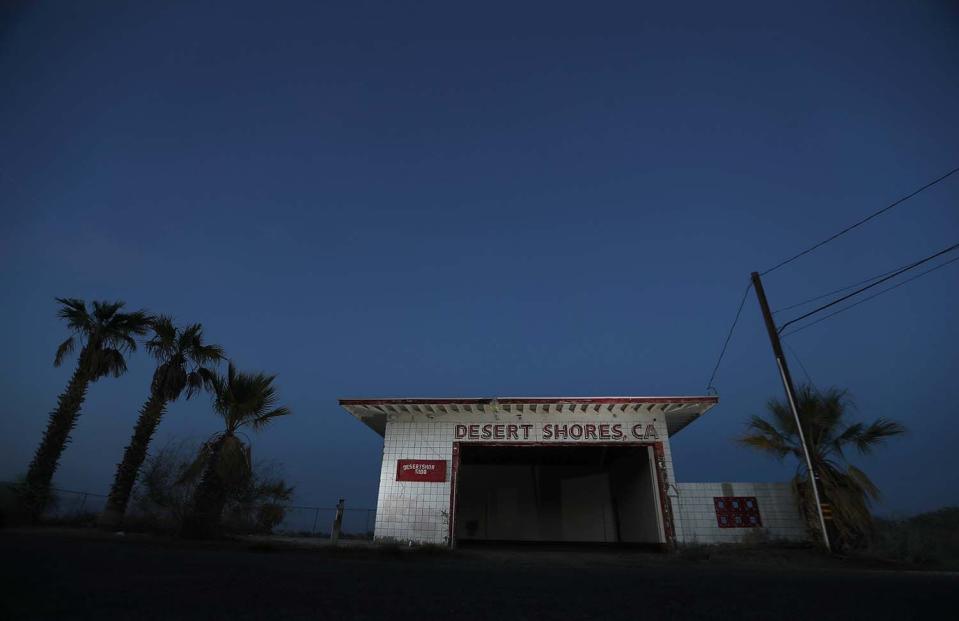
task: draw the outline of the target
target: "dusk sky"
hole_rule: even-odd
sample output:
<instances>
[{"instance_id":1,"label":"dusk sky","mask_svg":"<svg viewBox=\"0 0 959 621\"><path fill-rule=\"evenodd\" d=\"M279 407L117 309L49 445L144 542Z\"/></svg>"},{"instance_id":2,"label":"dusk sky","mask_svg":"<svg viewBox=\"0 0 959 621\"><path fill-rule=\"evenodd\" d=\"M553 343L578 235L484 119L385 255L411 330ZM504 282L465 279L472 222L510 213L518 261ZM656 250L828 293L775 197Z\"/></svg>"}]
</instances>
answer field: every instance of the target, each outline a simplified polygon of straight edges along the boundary
<instances>
[{"instance_id":1,"label":"dusk sky","mask_svg":"<svg viewBox=\"0 0 959 621\"><path fill-rule=\"evenodd\" d=\"M53 298L114 299L203 325L241 369L276 373L281 398L295 413L252 437L255 458L281 462L300 504L375 507L382 439L337 406L340 397L635 395L702 395L751 271L763 270L959 166L959 4L942 2L576 3L209 3L13 2L0 12L0 343L0 480L23 474L76 359L54 369L55 348L68 335ZM904 514L959 504L958 409L953 391L959 371L959 261L787 339L816 385L849 388L859 419L895 418L910 429L868 458L856 460L885 491L880 514ZM959 173L840 239L766 277L774 310L895 268L959 241ZM679 481L780 481L796 469L735 444L747 418L783 392L754 297L749 298L716 381L721 403L673 439ZM94 383L54 481L58 486L106 494L148 387L154 363L142 351L130 357L128 375ZM178 438L202 441L219 428L207 395L171 405L153 446ZM796 380L807 379L795 358L790 358Z\"/></svg>"}]
</instances>

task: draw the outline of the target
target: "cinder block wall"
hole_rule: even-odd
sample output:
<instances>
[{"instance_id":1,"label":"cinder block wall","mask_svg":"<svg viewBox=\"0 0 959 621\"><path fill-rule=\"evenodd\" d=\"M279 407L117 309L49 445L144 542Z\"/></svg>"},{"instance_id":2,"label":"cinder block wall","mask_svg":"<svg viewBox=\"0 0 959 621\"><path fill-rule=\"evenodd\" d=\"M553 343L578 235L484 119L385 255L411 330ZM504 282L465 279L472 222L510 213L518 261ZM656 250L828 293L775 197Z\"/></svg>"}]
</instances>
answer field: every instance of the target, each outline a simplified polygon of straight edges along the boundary
<instances>
[{"instance_id":1,"label":"cinder block wall","mask_svg":"<svg viewBox=\"0 0 959 621\"><path fill-rule=\"evenodd\" d=\"M771 539L798 541L806 540L808 535L791 487L788 483L678 483L670 487L670 498L674 511L677 540L679 544L696 544L740 543L758 535L765 534ZM756 496L762 522L762 528L719 528L713 498L722 496ZM765 533L756 533L763 529Z\"/></svg>"}]
</instances>

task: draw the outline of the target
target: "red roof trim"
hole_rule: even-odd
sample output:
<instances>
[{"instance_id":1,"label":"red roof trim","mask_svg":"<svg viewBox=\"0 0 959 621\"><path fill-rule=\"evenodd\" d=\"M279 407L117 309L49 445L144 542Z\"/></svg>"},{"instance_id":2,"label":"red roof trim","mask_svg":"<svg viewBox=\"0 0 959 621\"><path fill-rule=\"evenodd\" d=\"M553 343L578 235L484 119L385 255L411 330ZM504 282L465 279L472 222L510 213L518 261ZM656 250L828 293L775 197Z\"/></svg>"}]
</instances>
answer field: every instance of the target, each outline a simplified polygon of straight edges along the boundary
<instances>
[{"instance_id":1,"label":"red roof trim","mask_svg":"<svg viewBox=\"0 0 959 621\"><path fill-rule=\"evenodd\" d=\"M718 403L718 396L679 396L675 397L559 397L537 397L523 398L507 397L494 399L500 404L545 404L559 403L582 404L663 404L686 403ZM339 405L344 406L368 406L398 404L411 404L434 405L466 404L475 405L491 403L492 398L408 398L384 399L339 399Z\"/></svg>"}]
</instances>

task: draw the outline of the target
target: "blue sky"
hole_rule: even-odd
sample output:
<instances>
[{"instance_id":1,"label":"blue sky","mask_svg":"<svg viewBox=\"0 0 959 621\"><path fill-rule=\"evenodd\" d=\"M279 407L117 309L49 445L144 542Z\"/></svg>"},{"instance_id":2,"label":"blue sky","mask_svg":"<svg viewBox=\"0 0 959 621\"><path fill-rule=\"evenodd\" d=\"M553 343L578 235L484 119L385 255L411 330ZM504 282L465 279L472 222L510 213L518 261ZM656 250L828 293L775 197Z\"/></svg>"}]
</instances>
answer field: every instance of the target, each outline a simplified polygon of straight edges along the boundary
<instances>
[{"instance_id":1,"label":"blue sky","mask_svg":"<svg viewBox=\"0 0 959 621\"><path fill-rule=\"evenodd\" d=\"M296 413L254 438L255 456L282 461L302 504L374 506L382 440L336 406L338 396L701 394L751 270L763 269L959 165L959 9L944 2L602 4L300 3L15 3L2 14L0 36L0 286L2 299L0 391L0 479L23 472L70 370L52 368L53 353L66 332L55 316L54 296L116 299L203 325L241 367L277 373L282 398ZM959 264L954 264L789 339L816 384L848 387L861 418L893 417L911 431L872 458L858 460L887 493L881 512L908 513L959 502L955 384ZM959 178L954 177L839 240L769 276L766 286L774 309L893 268L958 241ZM782 480L793 470L734 444L746 418L782 392L755 302L751 297L716 382L721 404L674 439L679 480ZM153 365L138 354L125 377L94 384L56 479L61 486L105 492L146 392ZM172 405L156 439L204 438L218 429L206 398Z\"/></svg>"}]
</instances>

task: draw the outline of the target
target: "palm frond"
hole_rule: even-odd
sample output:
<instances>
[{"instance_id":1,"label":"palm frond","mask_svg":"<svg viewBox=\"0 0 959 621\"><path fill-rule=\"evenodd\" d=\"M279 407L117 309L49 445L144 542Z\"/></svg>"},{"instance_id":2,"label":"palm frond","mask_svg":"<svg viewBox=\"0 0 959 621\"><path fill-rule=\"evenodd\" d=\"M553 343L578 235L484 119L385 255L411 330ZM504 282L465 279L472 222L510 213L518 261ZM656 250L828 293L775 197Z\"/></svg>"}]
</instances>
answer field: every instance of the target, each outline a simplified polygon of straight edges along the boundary
<instances>
[{"instance_id":1,"label":"palm frond","mask_svg":"<svg viewBox=\"0 0 959 621\"><path fill-rule=\"evenodd\" d=\"M238 372L232 362L229 361L225 381L221 382L222 392L218 391L218 397L222 395L227 402L232 402L234 399L234 392L233 387L236 385Z\"/></svg>"},{"instance_id":2,"label":"palm frond","mask_svg":"<svg viewBox=\"0 0 959 621\"><path fill-rule=\"evenodd\" d=\"M816 445L822 447L826 451L832 451L835 447L834 439L844 426L843 420L849 407L852 407L852 402L847 399L847 391L831 387L819 392L815 392L815 406L813 418L814 422L813 427L815 434Z\"/></svg>"},{"instance_id":3,"label":"palm frond","mask_svg":"<svg viewBox=\"0 0 959 621\"><path fill-rule=\"evenodd\" d=\"M766 407L767 411L772 415L775 427L780 430L783 435L792 436L796 436L796 428L791 409L787 403L776 399L772 399L767 402Z\"/></svg>"},{"instance_id":4,"label":"palm frond","mask_svg":"<svg viewBox=\"0 0 959 621\"><path fill-rule=\"evenodd\" d=\"M65 357L74 351L75 347L75 340L73 336L71 336L61 343L57 350L54 361L54 366L59 367L62 363Z\"/></svg>"},{"instance_id":5,"label":"palm frond","mask_svg":"<svg viewBox=\"0 0 959 621\"><path fill-rule=\"evenodd\" d=\"M93 322L88 312L84 301L76 298L54 298L61 306L57 313L59 318L66 320L70 329L78 333L88 333Z\"/></svg>"},{"instance_id":6,"label":"palm frond","mask_svg":"<svg viewBox=\"0 0 959 621\"><path fill-rule=\"evenodd\" d=\"M224 353L223 348L218 345L212 344L204 344L203 339L202 324L197 323L189 326L184 330L184 343L183 350L196 365L217 364L224 359Z\"/></svg>"},{"instance_id":7,"label":"palm frond","mask_svg":"<svg viewBox=\"0 0 959 621\"><path fill-rule=\"evenodd\" d=\"M128 369L123 354L119 350L112 348L103 348L92 353L90 359L90 373L93 381L106 376L120 377Z\"/></svg>"},{"instance_id":8,"label":"palm frond","mask_svg":"<svg viewBox=\"0 0 959 621\"><path fill-rule=\"evenodd\" d=\"M215 375L211 370L204 367L198 367L187 375L187 400L204 389L208 390L212 390L214 385Z\"/></svg>"},{"instance_id":9,"label":"palm frond","mask_svg":"<svg viewBox=\"0 0 959 621\"><path fill-rule=\"evenodd\" d=\"M192 349L190 355L191 359L197 364L201 365L212 364L216 365L225 358L224 350L221 346L213 344L200 344Z\"/></svg>"},{"instance_id":10,"label":"palm frond","mask_svg":"<svg viewBox=\"0 0 959 621\"><path fill-rule=\"evenodd\" d=\"M792 451L788 448L765 436L759 435L744 435L737 440L742 444L772 454L779 459L782 459Z\"/></svg>"},{"instance_id":11,"label":"palm frond","mask_svg":"<svg viewBox=\"0 0 959 621\"><path fill-rule=\"evenodd\" d=\"M188 375L182 365L169 362L158 366L154 376L154 385L158 393L164 397L167 401L175 401L188 385Z\"/></svg>"},{"instance_id":12,"label":"palm frond","mask_svg":"<svg viewBox=\"0 0 959 621\"><path fill-rule=\"evenodd\" d=\"M179 349L183 351L187 351L195 347L202 337L202 328L201 324L191 324L180 329L178 345Z\"/></svg>"},{"instance_id":13,"label":"palm frond","mask_svg":"<svg viewBox=\"0 0 959 621\"><path fill-rule=\"evenodd\" d=\"M107 324L112 320L116 320L118 311L126 304L121 301L109 302L103 301L95 301L92 303L93 309L93 316L100 324Z\"/></svg>"},{"instance_id":14,"label":"palm frond","mask_svg":"<svg viewBox=\"0 0 959 621\"><path fill-rule=\"evenodd\" d=\"M138 310L129 313L125 313L117 315L118 321L117 320L116 330L125 334L130 335L142 336L146 334L152 324L154 317L144 310Z\"/></svg>"},{"instance_id":15,"label":"palm frond","mask_svg":"<svg viewBox=\"0 0 959 621\"><path fill-rule=\"evenodd\" d=\"M158 360L164 360L171 356L175 350L176 337L177 333L172 317L161 315L153 318L151 325L153 336L145 343L145 347L150 354Z\"/></svg>"},{"instance_id":16,"label":"palm frond","mask_svg":"<svg viewBox=\"0 0 959 621\"><path fill-rule=\"evenodd\" d=\"M747 420L747 429L750 429L758 433L781 439L784 443L788 441L788 433L782 431L774 425L761 417L753 415Z\"/></svg>"},{"instance_id":17,"label":"palm frond","mask_svg":"<svg viewBox=\"0 0 959 621\"><path fill-rule=\"evenodd\" d=\"M907 429L898 422L882 418L877 419L852 439L860 453L865 454L869 454L878 445L884 442L887 438L905 433Z\"/></svg>"},{"instance_id":18,"label":"palm frond","mask_svg":"<svg viewBox=\"0 0 959 621\"><path fill-rule=\"evenodd\" d=\"M834 451L841 456L844 456L844 449L847 444L855 440L862 432L865 424L858 422L847 427L837 436L830 442Z\"/></svg>"},{"instance_id":19,"label":"palm frond","mask_svg":"<svg viewBox=\"0 0 959 621\"><path fill-rule=\"evenodd\" d=\"M137 342L133 337L128 334L117 334L111 341L116 344L117 348L128 353L136 352L137 346Z\"/></svg>"},{"instance_id":20,"label":"palm frond","mask_svg":"<svg viewBox=\"0 0 959 621\"><path fill-rule=\"evenodd\" d=\"M833 508L833 522L844 538L853 538L858 534L870 532L872 524L872 518L867 497L859 486L848 477L844 477L836 484L825 489L825 495Z\"/></svg>"},{"instance_id":21,"label":"palm frond","mask_svg":"<svg viewBox=\"0 0 959 621\"><path fill-rule=\"evenodd\" d=\"M278 407L264 414L258 416L250 422L250 426L256 431L260 430L276 418L292 414L292 411L285 407Z\"/></svg>"},{"instance_id":22,"label":"palm frond","mask_svg":"<svg viewBox=\"0 0 959 621\"><path fill-rule=\"evenodd\" d=\"M211 379L211 388L215 398L214 407L215 407L227 390L228 381L227 377L214 372Z\"/></svg>"},{"instance_id":23,"label":"palm frond","mask_svg":"<svg viewBox=\"0 0 959 621\"><path fill-rule=\"evenodd\" d=\"M275 375L268 375L261 373L239 373L233 364L229 362L226 377L214 376L213 387L215 395L214 402L214 410L225 419L228 433L232 433L244 426L249 425L255 429L261 428L273 418L289 414L289 409L277 407L278 396L274 385Z\"/></svg>"},{"instance_id":24,"label":"palm frond","mask_svg":"<svg viewBox=\"0 0 959 621\"><path fill-rule=\"evenodd\" d=\"M879 489L863 471L852 465L847 466L847 475L868 497L878 501L881 497L881 493Z\"/></svg>"},{"instance_id":25,"label":"palm frond","mask_svg":"<svg viewBox=\"0 0 959 621\"><path fill-rule=\"evenodd\" d=\"M779 430L773 424L758 416L752 416L747 423L747 432L737 439L740 443L774 455L780 460L796 449L792 440Z\"/></svg>"}]
</instances>

